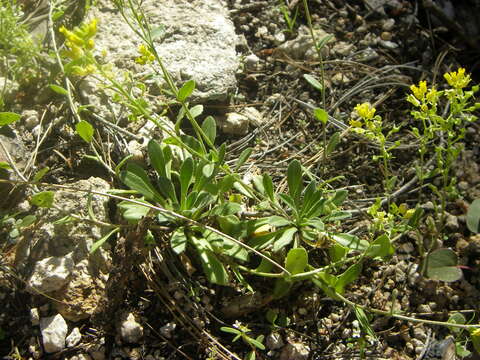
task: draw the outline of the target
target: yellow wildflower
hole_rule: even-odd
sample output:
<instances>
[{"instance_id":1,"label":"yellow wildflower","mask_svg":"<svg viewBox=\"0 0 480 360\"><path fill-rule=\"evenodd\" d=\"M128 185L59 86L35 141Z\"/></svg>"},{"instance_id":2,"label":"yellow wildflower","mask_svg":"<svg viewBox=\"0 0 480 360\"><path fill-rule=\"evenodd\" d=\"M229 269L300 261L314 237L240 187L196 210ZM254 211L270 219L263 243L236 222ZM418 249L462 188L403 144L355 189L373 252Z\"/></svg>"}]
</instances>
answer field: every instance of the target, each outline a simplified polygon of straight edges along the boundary
<instances>
[{"instance_id":1,"label":"yellow wildflower","mask_svg":"<svg viewBox=\"0 0 480 360\"><path fill-rule=\"evenodd\" d=\"M363 124L362 123L360 120L357 120L351 119L350 122L349 121L351 127L356 128L361 128Z\"/></svg>"},{"instance_id":2,"label":"yellow wildflower","mask_svg":"<svg viewBox=\"0 0 480 360\"><path fill-rule=\"evenodd\" d=\"M142 65L153 62L155 60L155 56L152 53L144 44L140 44L142 45L139 45L138 50L141 55L135 59L135 62Z\"/></svg>"},{"instance_id":3,"label":"yellow wildflower","mask_svg":"<svg viewBox=\"0 0 480 360\"><path fill-rule=\"evenodd\" d=\"M413 84L410 88L415 97L419 100L422 100L427 92L427 86L426 81L420 81L418 87L414 85Z\"/></svg>"},{"instance_id":4,"label":"yellow wildflower","mask_svg":"<svg viewBox=\"0 0 480 360\"><path fill-rule=\"evenodd\" d=\"M363 104L358 104L354 109L360 117L366 120L368 120L372 119L376 111L377 110L373 107L372 107L370 103L361 103Z\"/></svg>"},{"instance_id":5,"label":"yellow wildflower","mask_svg":"<svg viewBox=\"0 0 480 360\"><path fill-rule=\"evenodd\" d=\"M436 104L438 99L439 95L438 91L434 88L433 88L429 90L426 95L426 99L429 103L434 104Z\"/></svg>"},{"instance_id":6,"label":"yellow wildflower","mask_svg":"<svg viewBox=\"0 0 480 360\"><path fill-rule=\"evenodd\" d=\"M444 74L444 78L447 80L448 84L454 88L459 89L465 88L469 83L471 80L470 75L465 75L465 69L463 68L459 68L457 72L452 72Z\"/></svg>"}]
</instances>

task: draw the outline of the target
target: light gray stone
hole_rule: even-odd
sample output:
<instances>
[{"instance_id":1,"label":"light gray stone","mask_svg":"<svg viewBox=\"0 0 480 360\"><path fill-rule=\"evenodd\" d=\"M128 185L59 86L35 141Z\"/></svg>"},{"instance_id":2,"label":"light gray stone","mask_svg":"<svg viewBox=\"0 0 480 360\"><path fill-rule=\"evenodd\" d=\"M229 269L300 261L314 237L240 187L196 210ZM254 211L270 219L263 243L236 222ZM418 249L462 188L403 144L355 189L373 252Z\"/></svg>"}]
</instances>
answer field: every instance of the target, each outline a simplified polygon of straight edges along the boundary
<instances>
[{"instance_id":1,"label":"light gray stone","mask_svg":"<svg viewBox=\"0 0 480 360\"><path fill-rule=\"evenodd\" d=\"M138 343L143 336L143 327L136 321L135 317L131 312L125 316L125 320L121 322L120 329L120 333L122 340L126 343L132 343L130 344Z\"/></svg>"},{"instance_id":2,"label":"light gray stone","mask_svg":"<svg viewBox=\"0 0 480 360\"><path fill-rule=\"evenodd\" d=\"M173 335L173 333L176 327L176 324L172 322L170 322L160 328L160 333L165 337L169 339L171 339Z\"/></svg>"},{"instance_id":3,"label":"light gray stone","mask_svg":"<svg viewBox=\"0 0 480 360\"><path fill-rule=\"evenodd\" d=\"M166 0L162 1L146 0L141 5L148 20L153 28L164 27L164 33L155 39L156 50L174 79L179 85L190 79L195 79L197 86L192 97L199 101L226 100L228 95L236 86L235 74L239 64L239 60L235 50L237 39L233 23L228 16L228 11L221 0ZM127 25L119 12L113 10L110 1L101 0L92 12L91 16L99 19L98 31L96 38L96 48L99 53L106 49L105 61L114 65L118 68L131 70L136 73L144 70L134 60L139 56L138 47L141 42L137 35Z\"/></svg>"},{"instance_id":4,"label":"light gray stone","mask_svg":"<svg viewBox=\"0 0 480 360\"><path fill-rule=\"evenodd\" d=\"M66 340L66 346L68 347L72 347L76 345L80 342L81 338L81 334L79 328L77 327L75 327L67 337Z\"/></svg>"},{"instance_id":5,"label":"light gray stone","mask_svg":"<svg viewBox=\"0 0 480 360\"><path fill-rule=\"evenodd\" d=\"M303 25L299 30L298 36L294 39L287 41L278 47L278 51L276 53L277 56L284 54L294 59L302 60L312 56L316 56L316 50L315 52L313 41L308 28ZM320 29L314 30L316 40L319 41L326 37L330 35L326 32ZM322 56L326 57L329 53L329 44L335 40L333 37L322 49ZM311 55L306 54L310 51Z\"/></svg>"},{"instance_id":6,"label":"light gray stone","mask_svg":"<svg viewBox=\"0 0 480 360\"><path fill-rule=\"evenodd\" d=\"M279 333L275 332L273 332L266 336L266 345L268 349L273 350L279 349L284 346L284 343L282 337Z\"/></svg>"},{"instance_id":7,"label":"light gray stone","mask_svg":"<svg viewBox=\"0 0 480 360\"><path fill-rule=\"evenodd\" d=\"M248 117L239 113L234 112L230 113L227 113L225 119L222 121L220 121L220 125L223 132L227 134L234 135L238 135L242 136L248 134L249 122L250 122Z\"/></svg>"},{"instance_id":8,"label":"light gray stone","mask_svg":"<svg viewBox=\"0 0 480 360\"><path fill-rule=\"evenodd\" d=\"M58 290L66 284L71 273L74 267L73 253L68 254L60 257L48 257L36 263L34 270L27 282L27 291L33 294L40 292L47 293Z\"/></svg>"},{"instance_id":9,"label":"light gray stone","mask_svg":"<svg viewBox=\"0 0 480 360\"><path fill-rule=\"evenodd\" d=\"M280 360L307 360L310 351L308 347L305 344L301 343L289 343L283 347L280 356Z\"/></svg>"},{"instance_id":10,"label":"light gray stone","mask_svg":"<svg viewBox=\"0 0 480 360\"><path fill-rule=\"evenodd\" d=\"M57 313L57 315L50 317L40 319L40 326L43 344L44 348L47 353L52 353L60 351L65 348L65 341L68 329L67 324L61 315Z\"/></svg>"},{"instance_id":11,"label":"light gray stone","mask_svg":"<svg viewBox=\"0 0 480 360\"><path fill-rule=\"evenodd\" d=\"M39 325L40 321L40 317L39 313L38 308L31 308L30 311L30 317L31 323L34 327L35 326Z\"/></svg>"}]
</instances>

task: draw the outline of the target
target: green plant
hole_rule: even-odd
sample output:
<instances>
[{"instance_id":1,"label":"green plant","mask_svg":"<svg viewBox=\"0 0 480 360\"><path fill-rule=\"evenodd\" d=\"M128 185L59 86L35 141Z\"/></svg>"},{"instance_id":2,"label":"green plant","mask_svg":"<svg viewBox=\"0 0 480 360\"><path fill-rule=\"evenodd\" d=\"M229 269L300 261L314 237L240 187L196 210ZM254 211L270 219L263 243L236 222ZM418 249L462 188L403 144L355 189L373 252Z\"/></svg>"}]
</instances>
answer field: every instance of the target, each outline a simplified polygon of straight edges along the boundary
<instances>
[{"instance_id":1,"label":"green plant","mask_svg":"<svg viewBox=\"0 0 480 360\"><path fill-rule=\"evenodd\" d=\"M39 48L32 38L31 38L26 25L22 23L23 13L16 0L0 0L0 56L3 60L0 64L0 72L7 78L13 80L26 82L30 77L34 76L37 67L40 54ZM0 94L5 92L4 84L0 84L1 87Z\"/></svg>"},{"instance_id":2,"label":"green plant","mask_svg":"<svg viewBox=\"0 0 480 360\"><path fill-rule=\"evenodd\" d=\"M236 321L233 327L221 327L220 330L229 333L236 335L231 342L234 342L240 339L246 344L252 348L245 358L245 360L256 360L256 349L265 350L265 346L262 344L264 337L262 334L255 338L249 335L253 331L238 321Z\"/></svg>"},{"instance_id":3,"label":"green plant","mask_svg":"<svg viewBox=\"0 0 480 360\"><path fill-rule=\"evenodd\" d=\"M452 167L463 148L461 141L464 137L467 123L473 122L478 118L471 113L480 108L480 103L472 103L475 94L479 89L478 85L473 86L467 91L467 87L472 80L462 67L457 70L443 75L451 88L439 91L434 88L428 88L426 81L421 81L418 86L411 85L412 94L407 95L407 100L416 108L411 113L414 118L421 122L421 127L412 127L412 133L419 139L419 164L417 168L417 175L421 183L427 179L437 176L441 178L441 186L429 184L430 189L438 196L440 204L434 203L436 212L439 220L437 226L439 233L442 233L445 220L445 211L448 198L457 198L456 178L451 176ZM435 168L431 171L425 171L425 156L433 148L435 155ZM444 109L439 108L444 103Z\"/></svg>"},{"instance_id":4,"label":"green plant","mask_svg":"<svg viewBox=\"0 0 480 360\"><path fill-rule=\"evenodd\" d=\"M285 3L284 5L283 1L279 4L278 8L282 14L287 26L287 30L284 30L290 33L293 33L297 18L299 10L297 6L295 10L293 17L291 14L291 12L289 8Z\"/></svg>"}]
</instances>

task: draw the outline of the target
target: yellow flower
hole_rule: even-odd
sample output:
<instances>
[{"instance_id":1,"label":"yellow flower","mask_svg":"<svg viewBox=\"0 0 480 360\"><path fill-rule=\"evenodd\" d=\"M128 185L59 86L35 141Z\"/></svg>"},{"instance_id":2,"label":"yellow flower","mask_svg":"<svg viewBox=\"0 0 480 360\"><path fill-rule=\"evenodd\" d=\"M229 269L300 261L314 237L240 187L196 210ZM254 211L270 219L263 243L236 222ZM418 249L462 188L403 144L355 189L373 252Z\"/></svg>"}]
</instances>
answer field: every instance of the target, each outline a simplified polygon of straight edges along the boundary
<instances>
[{"instance_id":1,"label":"yellow flower","mask_svg":"<svg viewBox=\"0 0 480 360\"><path fill-rule=\"evenodd\" d=\"M141 55L135 59L135 62L142 65L153 62L155 60L155 56L152 53L145 45L141 44L140 46L139 44L138 50Z\"/></svg>"},{"instance_id":2,"label":"yellow flower","mask_svg":"<svg viewBox=\"0 0 480 360\"><path fill-rule=\"evenodd\" d=\"M452 72L444 74L444 78L447 80L448 84L454 88L459 89L465 88L469 83L471 80L470 75L465 75L465 69L463 68L459 68L457 72Z\"/></svg>"},{"instance_id":3,"label":"yellow flower","mask_svg":"<svg viewBox=\"0 0 480 360\"><path fill-rule=\"evenodd\" d=\"M370 103L363 103L357 105L354 110L355 110L360 117L366 120L368 120L372 119L376 111L377 110L373 107L372 107Z\"/></svg>"},{"instance_id":4,"label":"yellow flower","mask_svg":"<svg viewBox=\"0 0 480 360\"><path fill-rule=\"evenodd\" d=\"M436 104L439 96L438 91L434 88L433 88L429 90L426 95L426 100L432 104Z\"/></svg>"},{"instance_id":5,"label":"yellow flower","mask_svg":"<svg viewBox=\"0 0 480 360\"><path fill-rule=\"evenodd\" d=\"M360 120L356 120L352 119L351 121L350 119L350 123L349 121L351 127L357 128L361 128L362 126L362 122Z\"/></svg>"},{"instance_id":6,"label":"yellow flower","mask_svg":"<svg viewBox=\"0 0 480 360\"><path fill-rule=\"evenodd\" d=\"M419 100L422 100L424 97L427 91L427 86L426 81L420 81L418 87L414 85L413 84L410 88L415 97Z\"/></svg>"}]
</instances>

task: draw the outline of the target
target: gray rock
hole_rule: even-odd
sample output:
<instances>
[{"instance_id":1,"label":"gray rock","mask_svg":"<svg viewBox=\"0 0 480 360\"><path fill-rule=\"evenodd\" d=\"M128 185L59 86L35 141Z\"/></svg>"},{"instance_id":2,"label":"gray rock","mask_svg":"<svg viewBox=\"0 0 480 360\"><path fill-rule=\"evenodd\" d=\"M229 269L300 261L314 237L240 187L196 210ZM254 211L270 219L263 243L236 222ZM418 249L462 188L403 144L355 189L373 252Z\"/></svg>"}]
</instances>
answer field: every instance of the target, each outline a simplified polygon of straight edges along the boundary
<instances>
[{"instance_id":1,"label":"gray rock","mask_svg":"<svg viewBox=\"0 0 480 360\"><path fill-rule=\"evenodd\" d=\"M175 81L179 84L193 78L197 84L197 88L193 95L198 101L225 100L230 92L236 85L235 73L239 64L235 49L237 40L233 23L228 17L228 10L220 0L167 0L159 2L154 0L145 0L142 5L146 16L153 28L164 26L164 33L155 40L156 49ZM92 12L92 17L99 18L99 27L96 38L96 48L99 53L105 49L107 53L105 61L114 65L120 69L127 69L139 73L140 66L133 61L139 56L137 48L141 41L124 21L120 13L113 11L110 2L106 0L101 0Z\"/></svg>"},{"instance_id":2,"label":"gray rock","mask_svg":"<svg viewBox=\"0 0 480 360\"><path fill-rule=\"evenodd\" d=\"M284 346L284 343L282 337L279 333L275 332L271 332L266 338L266 345L268 349L273 350L279 349Z\"/></svg>"},{"instance_id":3,"label":"gray rock","mask_svg":"<svg viewBox=\"0 0 480 360\"><path fill-rule=\"evenodd\" d=\"M446 228L452 231L455 231L459 229L459 224L457 216L453 215L449 213L444 214L446 215L445 224Z\"/></svg>"},{"instance_id":4,"label":"gray rock","mask_svg":"<svg viewBox=\"0 0 480 360\"><path fill-rule=\"evenodd\" d=\"M385 31L392 31L394 27L395 23L395 20L393 18L389 18L384 21L382 25L382 29Z\"/></svg>"},{"instance_id":5,"label":"gray rock","mask_svg":"<svg viewBox=\"0 0 480 360\"><path fill-rule=\"evenodd\" d=\"M302 343L289 343L285 346L284 346L281 352L280 356L280 360L307 360L310 351L308 347Z\"/></svg>"},{"instance_id":6,"label":"gray rock","mask_svg":"<svg viewBox=\"0 0 480 360\"><path fill-rule=\"evenodd\" d=\"M68 279L74 267L73 252L60 257L48 257L36 263L32 274L28 280L26 290L33 294L40 292L47 293L58 290L66 284L70 280Z\"/></svg>"},{"instance_id":7,"label":"gray rock","mask_svg":"<svg viewBox=\"0 0 480 360\"><path fill-rule=\"evenodd\" d=\"M132 343L130 344L138 343L143 336L143 327L136 321L135 317L131 312L125 316L120 326L120 333L122 340L126 343Z\"/></svg>"},{"instance_id":8,"label":"gray rock","mask_svg":"<svg viewBox=\"0 0 480 360\"><path fill-rule=\"evenodd\" d=\"M66 346L69 347L73 347L79 343L81 339L81 335L80 331L78 327L75 327L67 337L66 340Z\"/></svg>"},{"instance_id":9,"label":"gray rock","mask_svg":"<svg viewBox=\"0 0 480 360\"><path fill-rule=\"evenodd\" d=\"M61 315L57 313L57 315L50 317L40 319L40 327L42 338L44 348L47 353L52 353L60 351L65 348L65 341L68 329L67 324Z\"/></svg>"},{"instance_id":10,"label":"gray rock","mask_svg":"<svg viewBox=\"0 0 480 360\"><path fill-rule=\"evenodd\" d=\"M168 339L171 339L173 335L173 333L176 327L176 324L172 322L170 322L160 328L160 330L159 330L162 335Z\"/></svg>"},{"instance_id":11,"label":"gray rock","mask_svg":"<svg viewBox=\"0 0 480 360\"><path fill-rule=\"evenodd\" d=\"M257 55L253 54L251 54L245 57L245 65L246 69L252 71L252 70L256 70L257 66L257 65L260 61L260 59Z\"/></svg>"},{"instance_id":12,"label":"gray rock","mask_svg":"<svg viewBox=\"0 0 480 360\"><path fill-rule=\"evenodd\" d=\"M40 117L38 111L34 110L24 110L21 115L26 128L29 130L31 130L36 126L38 125L40 121Z\"/></svg>"},{"instance_id":13,"label":"gray rock","mask_svg":"<svg viewBox=\"0 0 480 360\"><path fill-rule=\"evenodd\" d=\"M242 136L247 134L250 122L248 117L239 113L234 112L230 113L227 113L225 119L220 121L220 126L223 132L227 134L234 135L238 135Z\"/></svg>"},{"instance_id":14,"label":"gray rock","mask_svg":"<svg viewBox=\"0 0 480 360\"><path fill-rule=\"evenodd\" d=\"M294 59L302 60L309 57L307 53L308 51L312 52L310 56L316 56L316 52L314 46L310 33L307 27L303 26L299 30L298 36L294 39L287 41L278 47L277 56L284 54ZM330 34L320 29L316 29L318 30L314 30L315 35L317 42L330 35ZM322 49L322 56L327 57L330 51L329 48L329 44L335 40L332 38L329 43L324 46Z\"/></svg>"},{"instance_id":15,"label":"gray rock","mask_svg":"<svg viewBox=\"0 0 480 360\"><path fill-rule=\"evenodd\" d=\"M30 311L30 317L31 323L34 327L35 326L39 325L40 321L40 317L39 313L38 308L31 308Z\"/></svg>"},{"instance_id":16,"label":"gray rock","mask_svg":"<svg viewBox=\"0 0 480 360\"><path fill-rule=\"evenodd\" d=\"M354 48L354 46L353 44L341 41L340 41L333 46L332 51L333 54L336 55L346 56L350 54Z\"/></svg>"},{"instance_id":17,"label":"gray rock","mask_svg":"<svg viewBox=\"0 0 480 360\"><path fill-rule=\"evenodd\" d=\"M379 45L385 48L390 50L394 50L398 48L399 46L398 44L392 41L388 41L381 39L379 39L378 42Z\"/></svg>"}]
</instances>

